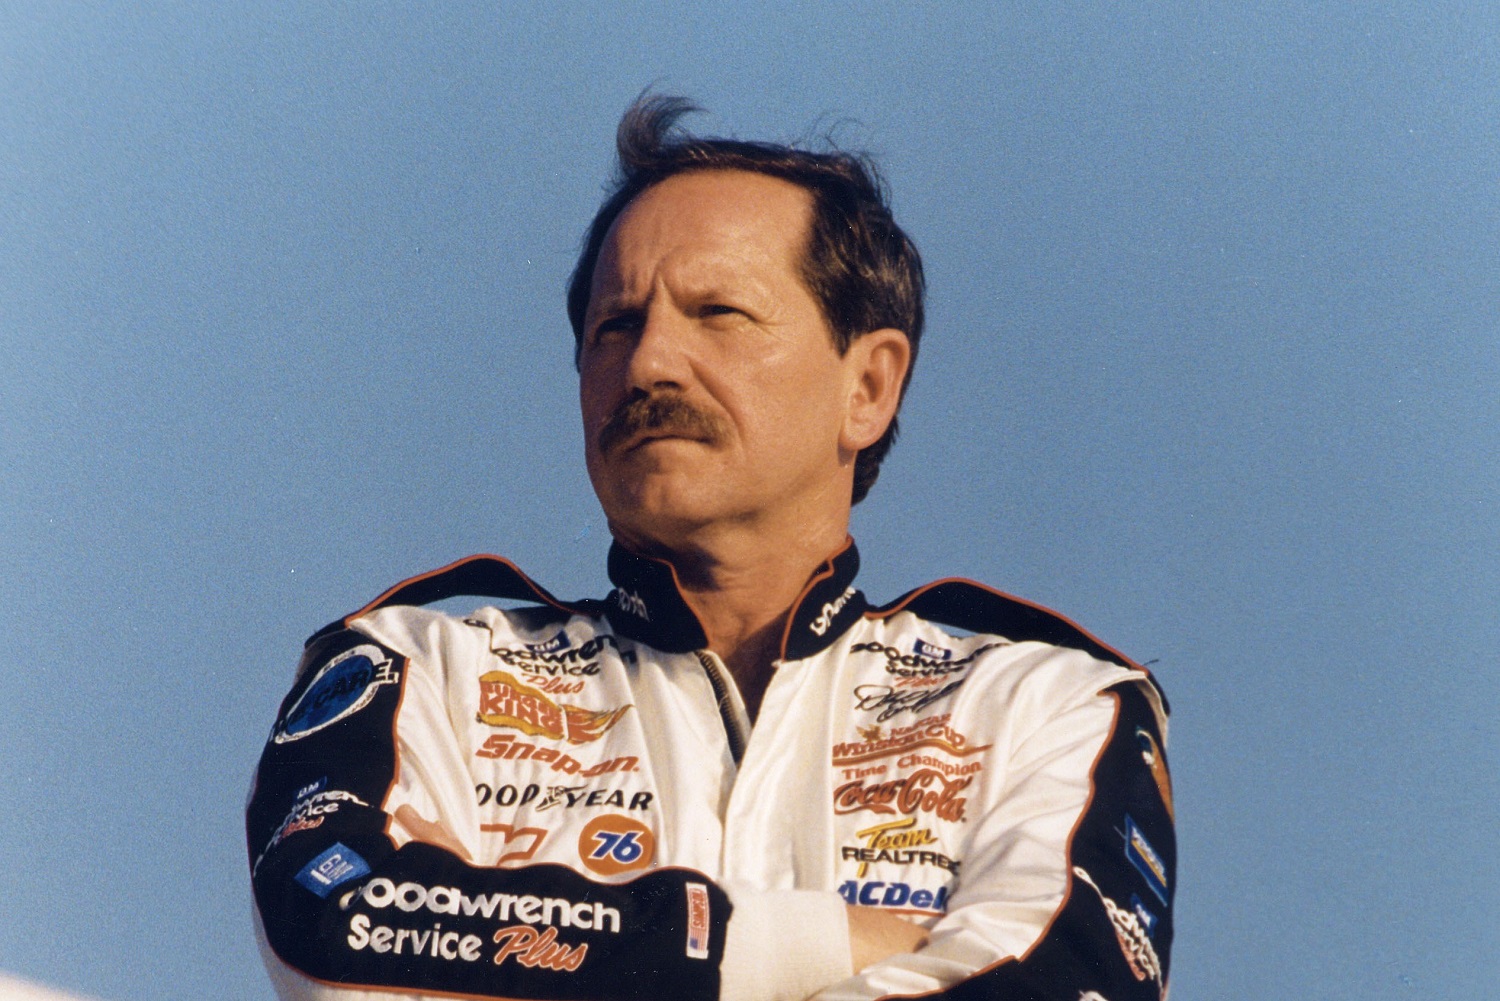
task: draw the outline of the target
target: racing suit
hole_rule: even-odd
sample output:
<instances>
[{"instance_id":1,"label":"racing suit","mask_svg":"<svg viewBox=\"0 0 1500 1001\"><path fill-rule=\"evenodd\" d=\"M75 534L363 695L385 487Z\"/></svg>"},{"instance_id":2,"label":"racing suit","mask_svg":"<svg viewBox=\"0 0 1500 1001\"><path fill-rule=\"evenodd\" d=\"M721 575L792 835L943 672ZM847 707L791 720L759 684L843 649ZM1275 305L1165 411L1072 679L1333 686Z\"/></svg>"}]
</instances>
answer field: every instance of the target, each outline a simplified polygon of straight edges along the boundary
<instances>
[{"instance_id":1,"label":"racing suit","mask_svg":"<svg viewBox=\"0 0 1500 1001\"><path fill-rule=\"evenodd\" d=\"M1053 613L966 580L938 581L876 608L852 584L859 558L851 540L819 568L790 612L774 674L753 729L733 682L680 593L671 565L612 547L608 598L565 604L499 557L476 556L406 582L313 636L266 745L247 809L248 846L262 954L282 998L496 997L549 999L817 997L853 1001L893 995L1121 1001L1165 996L1176 850L1165 756L1166 704L1147 672ZM845 904L883 909L928 927L929 944L851 975ZM460 594L530 603L508 611L486 606L462 618L421 607Z\"/></svg>"}]
</instances>

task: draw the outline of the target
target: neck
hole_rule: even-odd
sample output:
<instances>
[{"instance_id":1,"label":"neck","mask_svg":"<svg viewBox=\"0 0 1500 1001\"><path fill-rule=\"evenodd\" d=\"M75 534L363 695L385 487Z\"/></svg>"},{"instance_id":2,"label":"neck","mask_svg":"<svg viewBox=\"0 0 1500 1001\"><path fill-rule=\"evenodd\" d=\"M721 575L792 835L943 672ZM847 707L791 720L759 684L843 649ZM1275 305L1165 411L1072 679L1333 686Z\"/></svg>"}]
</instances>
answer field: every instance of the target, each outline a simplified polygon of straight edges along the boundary
<instances>
[{"instance_id":1,"label":"neck","mask_svg":"<svg viewBox=\"0 0 1500 1001\"><path fill-rule=\"evenodd\" d=\"M744 533L730 532L706 533L688 543L669 548L656 544L642 544L615 531L622 544L638 552L667 560L674 567L683 597L704 628L710 649L726 663L754 720L774 670L788 616L818 566L845 544L848 532L847 512L821 525L803 526L769 537L767 532Z\"/></svg>"}]
</instances>

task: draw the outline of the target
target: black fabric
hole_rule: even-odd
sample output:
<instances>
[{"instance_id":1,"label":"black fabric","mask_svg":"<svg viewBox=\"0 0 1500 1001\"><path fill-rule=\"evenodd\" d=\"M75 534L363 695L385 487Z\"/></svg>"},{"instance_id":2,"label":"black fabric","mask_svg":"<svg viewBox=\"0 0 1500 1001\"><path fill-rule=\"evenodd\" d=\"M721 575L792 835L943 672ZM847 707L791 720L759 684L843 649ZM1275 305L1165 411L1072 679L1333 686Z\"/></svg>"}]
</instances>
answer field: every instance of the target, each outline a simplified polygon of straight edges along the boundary
<instances>
[{"instance_id":1,"label":"black fabric","mask_svg":"<svg viewBox=\"0 0 1500 1001\"><path fill-rule=\"evenodd\" d=\"M562 602L507 560L493 555L475 555L448 565L435 571L408 579L390 589L361 609L320 629L307 640L308 645L340 630L358 616L392 605L423 605L458 596L472 596L505 600L538 602L566 613L597 616L603 612L602 603L596 600Z\"/></svg>"},{"instance_id":2,"label":"black fabric","mask_svg":"<svg viewBox=\"0 0 1500 1001\"><path fill-rule=\"evenodd\" d=\"M616 631L665 652L683 653L708 647L708 641L701 623L683 598L673 567L664 560L636 555L615 542L610 549L608 565L611 580L616 586L604 603L609 621ZM782 660L808 657L830 646L861 617L868 605L861 593L851 587L860 565L857 548L852 540L815 570L805 590L791 610L781 652Z\"/></svg>"},{"instance_id":3,"label":"black fabric","mask_svg":"<svg viewBox=\"0 0 1500 1001\"><path fill-rule=\"evenodd\" d=\"M715 998L730 905L722 891L699 872L662 868L623 884L598 884L559 864L506 869L476 867L438 846L413 841L397 850L385 834L388 818L381 808L394 780L397 761L395 725L408 665L405 659L356 632L325 633L307 652L307 666L284 703L263 755L247 813L246 831L254 894L270 947L285 963L318 980L348 986L454 992L477 996L544 999ZM689 913L693 902L706 904L709 918L703 959L688 955Z\"/></svg>"},{"instance_id":4,"label":"black fabric","mask_svg":"<svg viewBox=\"0 0 1500 1001\"><path fill-rule=\"evenodd\" d=\"M1120 652L1102 643L1074 623L1053 611L970 580L952 579L937 582L912 590L889 604L870 610L873 617L887 617L901 611L909 611L925 619L971 632L995 634L1016 643L1036 641L1085 652L1097 659L1135 670L1146 669ZM1170 711L1165 694L1152 682L1165 710Z\"/></svg>"},{"instance_id":5,"label":"black fabric","mask_svg":"<svg viewBox=\"0 0 1500 1001\"><path fill-rule=\"evenodd\" d=\"M1145 748L1159 755L1163 743L1154 712L1139 683L1127 682L1108 690L1119 702L1116 724L1094 768L1092 797L1068 845L1070 883L1063 905L1043 937L1027 955L1009 960L930 997L956 1001L1004 998L1008 1001L1077 1001L1093 992L1109 1001L1161 1001L1168 978L1173 927L1172 899L1176 876L1176 843L1165 788L1154 779ZM1163 877L1156 883L1141 870L1153 871L1158 863Z\"/></svg>"}]
</instances>

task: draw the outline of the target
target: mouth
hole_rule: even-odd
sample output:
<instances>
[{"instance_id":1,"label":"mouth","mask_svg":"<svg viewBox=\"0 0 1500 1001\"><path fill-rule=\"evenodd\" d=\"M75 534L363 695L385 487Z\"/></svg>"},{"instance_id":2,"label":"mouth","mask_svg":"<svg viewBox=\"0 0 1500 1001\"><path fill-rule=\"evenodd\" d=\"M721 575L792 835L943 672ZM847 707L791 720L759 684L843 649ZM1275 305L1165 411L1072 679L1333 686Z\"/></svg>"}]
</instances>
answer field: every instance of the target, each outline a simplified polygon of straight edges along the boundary
<instances>
[{"instance_id":1,"label":"mouth","mask_svg":"<svg viewBox=\"0 0 1500 1001\"><path fill-rule=\"evenodd\" d=\"M625 452L633 452L653 443L673 441L703 442L703 438L696 436L678 433L662 432L648 432L627 440L618 450Z\"/></svg>"}]
</instances>

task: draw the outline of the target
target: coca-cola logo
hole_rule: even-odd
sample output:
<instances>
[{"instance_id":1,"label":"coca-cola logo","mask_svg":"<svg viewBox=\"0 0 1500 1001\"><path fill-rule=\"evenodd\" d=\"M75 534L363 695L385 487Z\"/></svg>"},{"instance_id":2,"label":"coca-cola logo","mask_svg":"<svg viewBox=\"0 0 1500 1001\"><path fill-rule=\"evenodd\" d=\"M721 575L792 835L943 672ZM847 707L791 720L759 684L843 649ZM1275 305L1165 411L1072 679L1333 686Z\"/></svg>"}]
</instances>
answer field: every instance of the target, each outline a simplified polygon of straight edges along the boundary
<instances>
[{"instance_id":1,"label":"coca-cola logo","mask_svg":"<svg viewBox=\"0 0 1500 1001\"><path fill-rule=\"evenodd\" d=\"M840 815L866 811L879 814L915 816L919 814L931 814L942 820L960 822L964 820L967 798L959 795L973 780L972 775L950 780L934 769L924 768L896 780L868 785L865 779L850 781L834 790L834 813Z\"/></svg>"}]
</instances>

